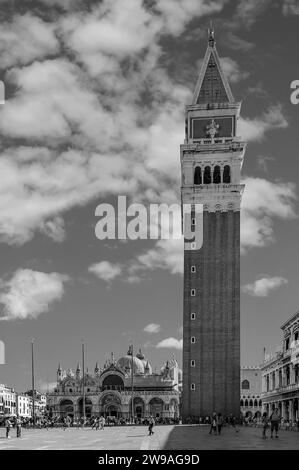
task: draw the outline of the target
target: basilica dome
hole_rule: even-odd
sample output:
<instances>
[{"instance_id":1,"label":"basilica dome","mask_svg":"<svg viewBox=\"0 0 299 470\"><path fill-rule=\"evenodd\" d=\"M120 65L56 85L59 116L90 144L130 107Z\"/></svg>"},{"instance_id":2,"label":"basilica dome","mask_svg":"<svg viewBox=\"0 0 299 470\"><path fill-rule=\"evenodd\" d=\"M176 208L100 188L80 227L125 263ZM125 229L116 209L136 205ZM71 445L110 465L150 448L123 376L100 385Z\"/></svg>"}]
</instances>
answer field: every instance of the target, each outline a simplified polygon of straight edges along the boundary
<instances>
[{"instance_id":1,"label":"basilica dome","mask_svg":"<svg viewBox=\"0 0 299 470\"><path fill-rule=\"evenodd\" d=\"M143 364L144 368L144 372L149 375L152 374L152 368L149 362L145 357L140 348L139 351L136 355L136 356Z\"/></svg>"},{"instance_id":2,"label":"basilica dome","mask_svg":"<svg viewBox=\"0 0 299 470\"><path fill-rule=\"evenodd\" d=\"M117 366L123 370L125 371L127 370L131 370L132 364L133 361L133 372L138 375L144 374L144 365L142 361L137 357L133 355L133 360L131 355L127 355L125 356L120 358L117 362Z\"/></svg>"}]
</instances>

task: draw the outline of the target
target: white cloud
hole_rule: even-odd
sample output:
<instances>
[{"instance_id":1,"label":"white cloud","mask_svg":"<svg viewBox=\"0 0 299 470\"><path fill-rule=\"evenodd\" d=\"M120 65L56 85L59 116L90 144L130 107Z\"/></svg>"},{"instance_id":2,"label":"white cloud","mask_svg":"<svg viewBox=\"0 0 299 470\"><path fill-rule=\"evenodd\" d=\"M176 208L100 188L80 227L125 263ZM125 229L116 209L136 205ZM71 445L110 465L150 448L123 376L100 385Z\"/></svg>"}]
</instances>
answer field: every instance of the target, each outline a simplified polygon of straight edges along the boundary
<instances>
[{"instance_id":1,"label":"white cloud","mask_svg":"<svg viewBox=\"0 0 299 470\"><path fill-rule=\"evenodd\" d=\"M254 283L242 286L242 291L252 296L257 297L267 297L271 291L278 289L279 287L288 283L288 280L282 277L276 276L274 277L264 277L255 281Z\"/></svg>"},{"instance_id":2,"label":"white cloud","mask_svg":"<svg viewBox=\"0 0 299 470\"><path fill-rule=\"evenodd\" d=\"M62 9L65 10L67 10L75 7L84 1L85 0L41 0L37 0L37 2L41 3L49 7L57 6Z\"/></svg>"},{"instance_id":3,"label":"white cloud","mask_svg":"<svg viewBox=\"0 0 299 470\"><path fill-rule=\"evenodd\" d=\"M171 337L170 337L163 340L156 345L156 348L160 349L161 348L175 349L182 350L183 344L183 340L181 339L179 340L175 338Z\"/></svg>"},{"instance_id":4,"label":"white cloud","mask_svg":"<svg viewBox=\"0 0 299 470\"><path fill-rule=\"evenodd\" d=\"M269 169L268 170L269 165L267 165L271 162L273 162L276 160L272 157L261 155L260 154L257 158L257 162L259 167L263 172L268 173Z\"/></svg>"},{"instance_id":5,"label":"white cloud","mask_svg":"<svg viewBox=\"0 0 299 470\"><path fill-rule=\"evenodd\" d=\"M147 332L148 333L157 333L161 330L161 326L158 324L153 323L149 324L145 327L143 331Z\"/></svg>"},{"instance_id":6,"label":"white cloud","mask_svg":"<svg viewBox=\"0 0 299 470\"><path fill-rule=\"evenodd\" d=\"M69 279L68 276L57 273L47 273L25 269L19 269L14 274L12 278L8 281L1 281L0 292L0 302L3 306L2 317L1 315L0 320L10 320L32 318L37 318L41 313L49 311L51 303L62 298L64 291L64 283Z\"/></svg>"},{"instance_id":7,"label":"white cloud","mask_svg":"<svg viewBox=\"0 0 299 470\"><path fill-rule=\"evenodd\" d=\"M108 261L100 261L102 262L92 264L88 269L91 273L95 274L98 278L107 282L109 282L113 280L117 277L121 275L122 271L122 266L116 263L114 264Z\"/></svg>"},{"instance_id":8,"label":"white cloud","mask_svg":"<svg viewBox=\"0 0 299 470\"><path fill-rule=\"evenodd\" d=\"M238 122L238 135L242 137L245 142L256 141L261 141L265 137L265 133L276 129L283 129L287 127L288 123L283 113L280 104L275 106L271 106L261 117L253 118L254 119L246 118L240 118Z\"/></svg>"},{"instance_id":9,"label":"white cloud","mask_svg":"<svg viewBox=\"0 0 299 470\"><path fill-rule=\"evenodd\" d=\"M52 219L53 220L48 220L43 223L41 227L41 231L51 238L56 242L60 242L64 241L66 235L65 230L65 225L64 221L62 217L57 216Z\"/></svg>"},{"instance_id":10,"label":"white cloud","mask_svg":"<svg viewBox=\"0 0 299 470\"><path fill-rule=\"evenodd\" d=\"M0 242L23 244L31 239L36 231L42 232L57 242L65 238L64 213L74 207L85 204L104 194L131 194L149 200L166 201L170 188L179 187L179 144L183 142L184 124L183 106L191 99L191 90L174 82L160 62L164 52L160 40L165 35L178 36L193 18L220 11L226 1L212 2L201 0L158 0L154 8L147 8L142 0L132 0L123 9L121 0L106 0L88 10L82 9L67 12L54 21L45 23L32 15L17 16L14 24L17 37L22 37L22 21L33 21L35 26L30 34L41 35L42 27L49 28L40 43L50 43L56 51L58 38L71 53L66 57L48 58L49 49L31 52L31 58L20 59L4 78L15 90L0 113L0 130L9 143L0 156ZM151 252L142 254L137 260L140 270L132 273L126 278L127 282L138 282L143 269L161 267L174 273L182 272L181 243L160 241ZM240 121L247 139L259 140L270 130L288 125L280 108L274 106L262 117ZM224 63L233 81L239 80L244 74L233 59L225 58ZM16 40L7 38L6 50L13 48ZM43 0L50 6L59 2L53 0ZM21 139L23 146L16 146L17 139ZM143 96L147 96L147 103L145 107ZM39 47L40 42L36 40L34 46ZM14 57L21 54L18 49Z\"/></svg>"},{"instance_id":11,"label":"white cloud","mask_svg":"<svg viewBox=\"0 0 299 470\"><path fill-rule=\"evenodd\" d=\"M243 250L253 247L262 247L274 241L274 219L287 220L295 219L296 215L294 205L297 198L295 190L295 185L291 183L272 182L262 178L257 178L249 177L244 179L245 189L242 200L241 223L241 246Z\"/></svg>"},{"instance_id":12,"label":"white cloud","mask_svg":"<svg viewBox=\"0 0 299 470\"><path fill-rule=\"evenodd\" d=\"M249 28L256 22L259 17L263 14L270 3L270 0L239 0L236 13L236 21L238 22L242 21L242 23Z\"/></svg>"},{"instance_id":13,"label":"white cloud","mask_svg":"<svg viewBox=\"0 0 299 470\"><path fill-rule=\"evenodd\" d=\"M40 380L38 382L38 390L43 393L47 393L48 391L50 392L54 390L57 386L57 382L48 382Z\"/></svg>"},{"instance_id":14,"label":"white cloud","mask_svg":"<svg viewBox=\"0 0 299 470\"><path fill-rule=\"evenodd\" d=\"M236 83L249 77L249 73L245 71L241 71L238 63L233 59L229 57L224 57L220 59L220 60L223 71L229 82L230 83Z\"/></svg>"},{"instance_id":15,"label":"white cloud","mask_svg":"<svg viewBox=\"0 0 299 470\"><path fill-rule=\"evenodd\" d=\"M299 15L299 5L298 0L283 0L283 13L285 16L294 15Z\"/></svg>"},{"instance_id":16,"label":"white cloud","mask_svg":"<svg viewBox=\"0 0 299 470\"><path fill-rule=\"evenodd\" d=\"M12 22L2 22L0 33L0 46L1 64L2 68L12 67L15 64L26 64L36 59L40 59L55 54L59 52L59 43L55 35L55 24L43 21L36 16L26 13L25 15L14 15Z\"/></svg>"},{"instance_id":17,"label":"white cloud","mask_svg":"<svg viewBox=\"0 0 299 470\"><path fill-rule=\"evenodd\" d=\"M84 204L99 195L108 192L117 194L121 191L129 192L135 189L135 182L124 159L118 155L108 155L70 150L60 153L41 147L20 147L16 148L9 148L3 152L0 158L0 240L12 244L21 244L31 239L35 231L39 230L57 241L62 241L64 237L64 222L59 215L74 206Z\"/></svg>"}]
</instances>

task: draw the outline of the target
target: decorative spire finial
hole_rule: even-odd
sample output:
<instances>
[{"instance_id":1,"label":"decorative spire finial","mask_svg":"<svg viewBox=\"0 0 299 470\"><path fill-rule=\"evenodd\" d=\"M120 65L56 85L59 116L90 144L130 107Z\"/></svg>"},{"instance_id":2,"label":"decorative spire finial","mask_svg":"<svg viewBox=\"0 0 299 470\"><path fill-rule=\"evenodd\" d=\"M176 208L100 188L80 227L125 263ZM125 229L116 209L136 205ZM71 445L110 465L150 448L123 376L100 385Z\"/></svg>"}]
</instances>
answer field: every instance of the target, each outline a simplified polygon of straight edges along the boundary
<instances>
[{"instance_id":1,"label":"decorative spire finial","mask_svg":"<svg viewBox=\"0 0 299 470\"><path fill-rule=\"evenodd\" d=\"M212 20L210 22L210 28L208 30L208 42L210 47L214 47L215 43L216 43L215 38L214 32L214 28Z\"/></svg>"}]
</instances>

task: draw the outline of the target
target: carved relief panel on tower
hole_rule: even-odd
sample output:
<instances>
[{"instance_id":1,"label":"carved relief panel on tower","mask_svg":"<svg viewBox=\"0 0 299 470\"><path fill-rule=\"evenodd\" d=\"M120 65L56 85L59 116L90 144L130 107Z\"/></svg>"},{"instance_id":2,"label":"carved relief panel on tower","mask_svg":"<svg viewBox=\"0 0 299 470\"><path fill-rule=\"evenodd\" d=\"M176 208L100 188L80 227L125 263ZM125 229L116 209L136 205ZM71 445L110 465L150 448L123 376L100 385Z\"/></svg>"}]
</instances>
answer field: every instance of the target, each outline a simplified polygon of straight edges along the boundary
<instances>
[{"instance_id":1,"label":"carved relief panel on tower","mask_svg":"<svg viewBox=\"0 0 299 470\"><path fill-rule=\"evenodd\" d=\"M235 134L235 118L232 116L228 116L226 117L213 117L210 119L197 117L191 118L190 123L191 128L190 137L193 139L215 138L222 137L233 137Z\"/></svg>"}]
</instances>

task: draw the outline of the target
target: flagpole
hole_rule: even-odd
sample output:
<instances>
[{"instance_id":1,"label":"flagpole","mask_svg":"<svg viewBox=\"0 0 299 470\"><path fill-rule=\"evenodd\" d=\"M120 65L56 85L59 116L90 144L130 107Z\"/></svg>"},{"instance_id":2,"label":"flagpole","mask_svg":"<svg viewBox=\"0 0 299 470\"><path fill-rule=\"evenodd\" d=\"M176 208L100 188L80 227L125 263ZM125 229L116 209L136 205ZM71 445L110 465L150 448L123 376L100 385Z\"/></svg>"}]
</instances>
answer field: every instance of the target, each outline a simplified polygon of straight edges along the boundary
<instances>
[{"instance_id":1,"label":"flagpole","mask_svg":"<svg viewBox=\"0 0 299 470\"><path fill-rule=\"evenodd\" d=\"M132 421L132 425L134 422L134 369L133 352L133 344L132 342L131 349L132 358L131 371L131 407Z\"/></svg>"},{"instance_id":2,"label":"flagpole","mask_svg":"<svg viewBox=\"0 0 299 470\"><path fill-rule=\"evenodd\" d=\"M35 427L35 383L34 360L34 339L32 339L31 344L31 363L32 381L32 411L33 427Z\"/></svg>"},{"instance_id":3,"label":"flagpole","mask_svg":"<svg viewBox=\"0 0 299 470\"><path fill-rule=\"evenodd\" d=\"M85 358L84 344L82 341L82 361L83 377L82 381L83 385L83 428L85 425L86 414L85 405L85 361L84 363Z\"/></svg>"}]
</instances>

